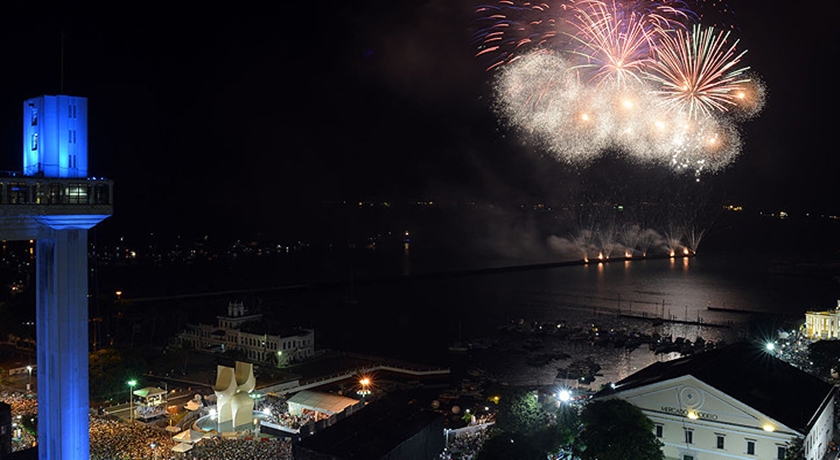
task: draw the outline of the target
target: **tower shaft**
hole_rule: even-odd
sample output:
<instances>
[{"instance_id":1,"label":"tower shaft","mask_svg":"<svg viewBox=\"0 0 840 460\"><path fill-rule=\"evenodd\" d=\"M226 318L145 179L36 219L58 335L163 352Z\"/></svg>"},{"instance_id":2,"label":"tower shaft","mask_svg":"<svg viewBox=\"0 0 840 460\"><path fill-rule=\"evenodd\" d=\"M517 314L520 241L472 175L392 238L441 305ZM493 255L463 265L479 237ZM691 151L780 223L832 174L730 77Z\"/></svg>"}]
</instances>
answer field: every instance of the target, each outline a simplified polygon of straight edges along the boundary
<instances>
[{"instance_id":1,"label":"tower shaft","mask_svg":"<svg viewBox=\"0 0 840 460\"><path fill-rule=\"evenodd\" d=\"M47 236L38 239L36 249L36 286L37 361L38 367L37 383L39 410L39 459L90 459L89 433L88 328L87 229L50 230Z\"/></svg>"}]
</instances>

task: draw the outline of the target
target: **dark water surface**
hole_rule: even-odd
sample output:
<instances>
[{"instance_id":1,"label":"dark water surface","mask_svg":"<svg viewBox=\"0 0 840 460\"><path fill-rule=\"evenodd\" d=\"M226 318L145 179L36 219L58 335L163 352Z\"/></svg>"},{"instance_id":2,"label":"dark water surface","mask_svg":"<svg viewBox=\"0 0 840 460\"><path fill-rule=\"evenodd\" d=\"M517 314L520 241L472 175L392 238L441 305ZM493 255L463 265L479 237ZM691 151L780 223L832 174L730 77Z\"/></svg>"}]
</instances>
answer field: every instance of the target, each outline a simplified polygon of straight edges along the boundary
<instances>
[{"instance_id":1,"label":"dark water surface","mask_svg":"<svg viewBox=\"0 0 840 460\"><path fill-rule=\"evenodd\" d=\"M527 355L515 342L523 340L499 330L510 323L564 323L568 328L597 326L602 330L615 329L726 343L763 333L772 335L776 328L804 320L805 310L834 308L840 295L838 283L840 252L821 245L818 252L805 255L788 241L802 241L803 233L828 242L837 229L821 233L787 228L787 221L766 228L764 222L751 231L723 225L715 240L708 236L698 256L564 264L570 260L550 251L493 252L467 244L468 239L438 235L434 238L394 236L371 243L315 248L262 262L236 265L222 269L208 265L198 270L148 270L150 282L130 272L113 282L127 292L143 292L147 300L130 303L144 313L138 320L159 337L173 334L162 327L176 328L188 322L214 323L230 300L242 300L287 325L315 328L317 348L329 348L409 359L425 363L492 366L509 381L552 381L563 362L521 370ZM614 380L665 356L645 352L596 349L586 344L545 344L545 351L567 353L581 359L591 357L612 373L603 377ZM503 342L489 351L454 355L447 350L450 343L477 339ZM170 318L164 325L147 320L158 316ZM198 293L195 297L166 294L170 292ZM275 289L292 284L294 289Z\"/></svg>"},{"instance_id":2,"label":"dark water surface","mask_svg":"<svg viewBox=\"0 0 840 460\"><path fill-rule=\"evenodd\" d=\"M614 327L647 329L656 317L676 321L663 323L661 332L694 339L698 334L707 340L734 340L748 333L748 324L759 318L781 320L803 318L805 310L834 308L839 286L827 276L805 276L780 272L767 256L739 256L723 254L707 254L690 258L638 260L553 267L453 273L446 275L391 278L354 284L347 283L321 292L301 293L284 308L287 314L315 327L323 342L338 347L418 358L436 358L446 351L446 345L459 339L493 336L500 327L520 319L527 323L565 322L569 325L597 323ZM618 314L651 319L617 318ZM351 302L337 300L342 297L352 297Z\"/></svg>"}]
</instances>

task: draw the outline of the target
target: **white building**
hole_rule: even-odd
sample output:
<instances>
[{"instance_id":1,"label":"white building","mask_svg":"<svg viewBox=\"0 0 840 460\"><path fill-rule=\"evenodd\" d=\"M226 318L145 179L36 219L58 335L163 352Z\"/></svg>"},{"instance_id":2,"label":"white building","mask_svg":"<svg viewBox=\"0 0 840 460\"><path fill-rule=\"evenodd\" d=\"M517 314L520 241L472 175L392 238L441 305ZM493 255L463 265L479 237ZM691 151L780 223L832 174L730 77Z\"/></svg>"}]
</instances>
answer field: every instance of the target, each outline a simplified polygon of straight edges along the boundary
<instances>
[{"instance_id":1,"label":"white building","mask_svg":"<svg viewBox=\"0 0 840 460\"><path fill-rule=\"evenodd\" d=\"M314 330L299 328L286 331L270 330L272 326L265 321L262 314L249 312L241 302L231 302L228 306L228 314L224 316L217 316L217 325L200 324L187 326L186 330L177 335L180 346L189 346L194 348L217 351L240 350L246 359L253 362L259 362L273 365L301 361L314 355Z\"/></svg>"},{"instance_id":2,"label":"white building","mask_svg":"<svg viewBox=\"0 0 840 460\"><path fill-rule=\"evenodd\" d=\"M595 398L621 398L637 406L655 425L655 434L663 444L663 451L667 460L784 459L788 444L796 438L804 439L805 459L820 460L827 451L833 435L835 391L833 386L774 357L753 344L741 343L675 360L653 364L596 394Z\"/></svg>"},{"instance_id":3,"label":"white building","mask_svg":"<svg viewBox=\"0 0 840 460\"><path fill-rule=\"evenodd\" d=\"M805 332L806 336L812 340L829 339L837 339L840 335L840 300L837 300L837 306L834 310L822 311L806 311Z\"/></svg>"}]
</instances>

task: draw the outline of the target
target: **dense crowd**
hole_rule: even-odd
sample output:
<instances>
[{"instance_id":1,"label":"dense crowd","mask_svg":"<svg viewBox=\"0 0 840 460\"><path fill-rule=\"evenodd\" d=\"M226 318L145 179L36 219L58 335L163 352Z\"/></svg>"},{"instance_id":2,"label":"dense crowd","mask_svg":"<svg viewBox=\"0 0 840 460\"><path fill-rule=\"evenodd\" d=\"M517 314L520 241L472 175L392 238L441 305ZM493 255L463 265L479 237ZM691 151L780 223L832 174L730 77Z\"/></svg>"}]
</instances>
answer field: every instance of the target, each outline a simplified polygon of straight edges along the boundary
<instances>
[{"instance_id":1,"label":"dense crowd","mask_svg":"<svg viewBox=\"0 0 840 460\"><path fill-rule=\"evenodd\" d=\"M292 446L290 438L265 438L252 440L212 438L201 442L185 454L187 459L202 460L262 460L266 459L287 460L292 460Z\"/></svg>"},{"instance_id":2,"label":"dense crowd","mask_svg":"<svg viewBox=\"0 0 840 460\"><path fill-rule=\"evenodd\" d=\"M277 415L277 420L278 424L285 427L293 429L298 429L302 426L306 424L315 421L311 414L305 413L299 416L288 414L290 413L282 413Z\"/></svg>"},{"instance_id":3,"label":"dense crowd","mask_svg":"<svg viewBox=\"0 0 840 460\"><path fill-rule=\"evenodd\" d=\"M160 460L188 459L201 460L216 460L235 459L239 460L264 459L292 460L291 440L287 438L258 438L254 440L215 438L201 441L185 454L173 452L172 448L177 444L170 433L150 428L140 423L132 424L111 417L99 416L90 416L90 459L95 460L135 460L156 458ZM37 399L15 391L2 391L0 395L0 401L10 405L13 420L19 420L23 417L37 414ZM23 429L16 429L14 435L13 450L17 451L29 448L36 444L37 437ZM275 401L269 408L286 420L296 419L299 423L299 418L287 419L288 413L279 411L286 408L285 401Z\"/></svg>"},{"instance_id":4,"label":"dense crowd","mask_svg":"<svg viewBox=\"0 0 840 460\"><path fill-rule=\"evenodd\" d=\"M110 460L117 459L130 460L151 459L157 454L157 458L162 460L174 458L171 448L176 444L169 433L157 431L140 424L132 424L106 417L92 416L90 420L90 459L95 460Z\"/></svg>"},{"instance_id":5,"label":"dense crowd","mask_svg":"<svg viewBox=\"0 0 840 460\"><path fill-rule=\"evenodd\" d=\"M471 460L475 458L482 447L487 438L487 430L485 425L480 428L461 432L457 430L453 430L447 437L446 447L440 455L440 460Z\"/></svg>"},{"instance_id":6,"label":"dense crowd","mask_svg":"<svg viewBox=\"0 0 840 460\"><path fill-rule=\"evenodd\" d=\"M37 439L34 434L29 432L18 424L22 417L27 416L37 415L38 411L37 399L25 393L16 391L2 391L0 394L0 401L10 404L12 420L15 425L13 428L13 435L16 439L12 444L12 452L27 449L34 445Z\"/></svg>"},{"instance_id":7,"label":"dense crowd","mask_svg":"<svg viewBox=\"0 0 840 460\"><path fill-rule=\"evenodd\" d=\"M314 419L310 413L304 413L298 416L289 414L288 409L288 404L286 399L282 397L268 396L260 401L260 404L255 408L258 410L269 415L269 420L278 423L279 425L293 429L298 429L303 425L310 422L314 422Z\"/></svg>"},{"instance_id":8,"label":"dense crowd","mask_svg":"<svg viewBox=\"0 0 840 460\"><path fill-rule=\"evenodd\" d=\"M15 391L3 391L0 395L0 400L11 406L11 413L13 417L17 415L29 415L38 413L38 408L37 399L34 397L28 397L26 393Z\"/></svg>"},{"instance_id":9,"label":"dense crowd","mask_svg":"<svg viewBox=\"0 0 840 460\"><path fill-rule=\"evenodd\" d=\"M173 441L170 434L152 429L140 424L130 425L124 422L100 417L91 417L91 459L97 460L116 459L135 460L154 458L165 460L183 458L198 460L217 460L234 459L239 460L264 459L291 460L291 439L267 438L250 440L213 438L200 441L190 450L183 454L173 452L172 449L177 443Z\"/></svg>"}]
</instances>

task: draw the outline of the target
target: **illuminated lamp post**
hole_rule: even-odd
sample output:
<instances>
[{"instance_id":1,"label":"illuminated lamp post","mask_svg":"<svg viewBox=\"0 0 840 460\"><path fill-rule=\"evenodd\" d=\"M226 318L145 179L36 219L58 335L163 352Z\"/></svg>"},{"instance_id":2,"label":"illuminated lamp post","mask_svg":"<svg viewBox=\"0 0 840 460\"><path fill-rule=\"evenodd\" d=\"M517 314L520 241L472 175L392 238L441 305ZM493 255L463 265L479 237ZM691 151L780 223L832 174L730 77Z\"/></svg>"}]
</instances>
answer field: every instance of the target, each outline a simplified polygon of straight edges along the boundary
<instances>
[{"instance_id":1,"label":"illuminated lamp post","mask_svg":"<svg viewBox=\"0 0 840 460\"><path fill-rule=\"evenodd\" d=\"M127 386L128 385L130 389L129 394L129 419L133 424L133 388L137 385L137 381L133 379L127 382Z\"/></svg>"},{"instance_id":2,"label":"illuminated lamp post","mask_svg":"<svg viewBox=\"0 0 840 460\"><path fill-rule=\"evenodd\" d=\"M31 391L31 377L33 368L31 365L27 365L26 368L28 372L28 381L26 389L27 389L27 393Z\"/></svg>"},{"instance_id":3,"label":"illuminated lamp post","mask_svg":"<svg viewBox=\"0 0 840 460\"><path fill-rule=\"evenodd\" d=\"M369 377L362 377L359 381L360 388L357 392L360 396L364 397L371 394L370 388L371 384L371 381Z\"/></svg>"},{"instance_id":4,"label":"illuminated lamp post","mask_svg":"<svg viewBox=\"0 0 840 460\"><path fill-rule=\"evenodd\" d=\"M570 391L565 389L561 390L558 394L558 400L561 402L566 402L570 401L572 396Z\"/></svg>"}]
</instances>

